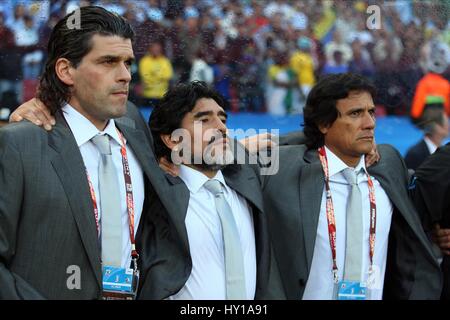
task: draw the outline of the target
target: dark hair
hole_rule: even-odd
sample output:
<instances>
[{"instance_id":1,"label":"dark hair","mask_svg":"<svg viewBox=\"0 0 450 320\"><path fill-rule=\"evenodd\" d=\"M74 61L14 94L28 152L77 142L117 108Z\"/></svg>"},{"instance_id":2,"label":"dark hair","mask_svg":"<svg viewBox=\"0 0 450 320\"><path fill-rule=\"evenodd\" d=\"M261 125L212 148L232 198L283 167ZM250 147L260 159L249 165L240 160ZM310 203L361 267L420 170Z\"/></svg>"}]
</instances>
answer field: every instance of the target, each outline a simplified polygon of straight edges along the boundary
<instances>
[{"instance_id":1,"label":"dark hair","mask_svg":"<svg viewBox=\"0 0 450 320\"><path fill-rule=\"evenodd\" d=\"M417 124L418 127L423 130L425 134L433 134L436 128L436 124L442 126L446 120L445 112L444 109L444 105L441 103L437 103L433 104L427 104L423 113Z\"/></svg>"},{"instance_id":2,"label":"dark hair","mask_svg":"<svg viewBox=\"0 0 450 320\"><path fill-rule=\"evenodd\" d=\"M317 148L324 145L324 136L318 126L327 126L332 125L338 116L338 111L336 107L337 100L346 98L351 91L364 91L370 93L373 98L376 93L376 89L372 83L366 78L360 75L349 73L335 74L322 77L312 89L308 95L304 111L304 133L307 139L306 145L310 148Z\"/></svg>"},{"instance_id":3,"label":"dark hair","mask_svg":"<svg viewBox=\"0 0 450 320\"><path fill-rule=\"evenodd\" d=\"M77 68L84 56L90 52L93 46L92 39L95 34L106 36L119 36L125 39L129 39L134 40L134 32L130 24L123 18L100 7L94 6L86 6L66 16L56 24L51 33L48 44L48 56L40 82L37 96L50 110L53 114L62 107L63 103L70 99L70 87L63 83L58 77L55 70L56 63L59 58L65 58L69 60L73 67ZM72 19L78 18L80 25L78 26L72 22Z\"/></svg>"},{"instance_id":4,"label":"dark hair","mask_svg":"<svg viewBox=\"0 0 450 320\"><path fill-rule=\"evenodd\" d=\"M149 121L149 125L154 138L155 152L157 159L164 156L170 161L171 150L165 145L160 136L162 134L170 134L177 129L181 128L181 123L186 114L193 110L198 100L204 98L212 99L220 106L224 109L225 103L224 98L215 90L208 86L205 82L196 81L186 84L179 84L168 91L166 93L154 109L151 114Z\"/></svg>"}]
</instances>

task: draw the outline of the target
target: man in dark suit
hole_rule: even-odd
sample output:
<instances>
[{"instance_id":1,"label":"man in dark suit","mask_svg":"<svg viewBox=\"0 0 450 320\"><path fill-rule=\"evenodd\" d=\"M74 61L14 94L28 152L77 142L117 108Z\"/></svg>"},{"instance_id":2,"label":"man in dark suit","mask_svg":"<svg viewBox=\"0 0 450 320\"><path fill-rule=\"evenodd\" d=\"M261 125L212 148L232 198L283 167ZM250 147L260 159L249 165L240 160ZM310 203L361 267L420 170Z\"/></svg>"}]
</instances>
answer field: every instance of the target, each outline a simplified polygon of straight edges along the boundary
<instances>
[{"instance_id":1,"label":"man in dark suit","mask_svg":"<svg viewBox=\"0 0 450 320\"><path fill-rule=\"evenodd\" d=\"M417 209L422 217L422 222L426 231L430 233L443 252L443 259L441 264L441 268L444 279L444 284L441 299L446 300L450 300L450 229L450 214L449 216L450 208L450 143L438 149L433 155L432 155L425 160L422 165L417 168L414 175L416 178L413 184L413 196Z\"/></svg>"},{"instance_id":2,"label":"man in dark suit","mask_svg":"<svg viewBox=\"0 0 450 320\"><path fill-rule=\"evenodd\" d=\"M405 157L405 162L408 168L415 170L420 166L427 157L435 152L437 148L441 146L442 142L448 135L449 127L447 118L442 105L438 106L429 106L425 109L424 113L417 125L424 133L423 139L409 149Z\"/></svg>"},{"instance_id":3,"label":"man in dark suit","mask_svg":"<svg viewBox=\"0 0 450 320\"><path fill-rule=\"evenodd\" d=\"M283 146L279 150L279 172L272 176L264 176L263 183L264 204L271 228L275 254L286 293L288 299L333 299L346 297L342 280L359 285L365 282L372 283L368 290L359 296L371 299L438 299L441 288L441 278L438 264L422 227L418 214L408 198L408 172L398 152L390 146L379 145L380 161L369 168L364 167L363 155L372 149L375 126L373 96L374 88L363 77L349 74L327 76L321 79L309 94L304 114L307 145ZM352 270L355 278L348 280L347 270ZM354 173L356 182L350 182L349 173ZM369 246L370 237L376 238ZM371 223L376 220L376 227Z\"/></svg>"},{"instance_id":4,"label":"man in dark suit","mask_svg":"<svg viewBox=\"0 0 450 320\"><path fill-rule=\"evenodd\" d=\"M141 261L144 276L141 294L156 299L254 299L285 298L275 265L271 265L271 249L266 218L263 208L263 201L258 178L251 167L234 163L234 157L229 157L233 149L231 141L227 136L226 119L223 97L200 81L189 84L181 84L168 91L158 106L153 110L149 123L155 142L155 153L158 158L164 157L179 165L178 177L165 174L170 184L167 192L174 194L173 205L182 208L176 215L164 216L156 206L150 210L142 224L141 246L146 255ZM241 263L241 273L236 282L242 285L238 294L232 292L227 254L230 249L219 207L207 186L210 181L219 181L235 222L238 257L233 258ZM210 151L214 156L212 160L207 157ZM181 159L175 159L181 153Z\"/></svg>"},{"instance_id":5,"label":"man in dark suit","mask_svg":"<svg viewBox=\"0 0 450 320\"><path fill-rule=\"evenodd\" d=\"M76 28L67 20L72 17L68 15L55 26L49 41L49 57L40 85L39 97L50 109L55 118L55 127L49 132L26 121L6 126L0 130L0 240L0 299L99 299L103 295L102 266L107 259L117 261L119 268L129 268L132 254L132 236L129 232L129 203L125 197L131 192L124 182L127 178L122 162L126 153L131 183L135 217L134 234L139 226L139 218L145 207L144 193L156 203L168 205L173 198L160 187L165 180L151 149L152 140L150 132L138 110L133 106L126 107L131 62L133 58L132 41L134 34L129 24L122 18L98 7L82 7L78 13L83 28ZM105 138L110 150L105 151L93 141L98 137ZM117 186L113 197L104 191L106 187ZM115 172L117 179L104 184L106 176L113 177ZM112 234L106 220L114 225ZM112 238L118 246L110 248ZM113 222L112 210L118 214ZM107 233L111 238L103 238Z\"/></svg>"},{"instance_id":6,"label":"man in dark suit","mask_svg":"<svg viewBox=\"0 0 450 320\"><path fill-rule=\"evenodd\" d=\"M426 160L431 153L431 151L427 144L426 140L424 138L410 148L408 150L406 154L404 159L408 169L416 170L418 166L422 164L424 160ZM433 152L437 149L434 144L429 146L434 150Z\"/></svg>"}]
</instances>

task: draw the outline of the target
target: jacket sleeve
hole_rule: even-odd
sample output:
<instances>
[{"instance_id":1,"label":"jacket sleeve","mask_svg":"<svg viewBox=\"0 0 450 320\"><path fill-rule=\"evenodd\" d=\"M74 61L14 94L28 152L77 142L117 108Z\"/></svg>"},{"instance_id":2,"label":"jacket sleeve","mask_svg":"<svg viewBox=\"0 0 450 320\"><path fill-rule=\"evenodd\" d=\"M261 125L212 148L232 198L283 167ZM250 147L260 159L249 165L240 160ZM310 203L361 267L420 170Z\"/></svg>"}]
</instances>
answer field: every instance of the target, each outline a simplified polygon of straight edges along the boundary
<instances>
[{"instance_id":1,"label":"jacket sleeve","mask_svg":"<svg viewBox=\"0 0 450 320\"><path fill-rule=\"evenodd\" d=\"M415 178L413 184L413 200L424 221L424 225L429 230L434 223L440 223L442 227L450 228L450 216L449 218L450 202L450 144L439 149L425 160L423 164L416 169L415 174Z\"/></svg>"},{"instance_id":2,"label":"jacket sleeve","mask_svg":"<svg viewBox=\"0 0 450 320\"><path fill-rule=\"evenodd\" d=\"M44 297L20 276L10 271L9 266L15 254L23 193L23 173L21 157L19 152L12 144L13 137L6 132L4 127L0 132L0 234L0 300L5 299L44 299Z\"/></svg>"},{"instance_id":3,"label":"jacket sleeve","mask_svg":"<svg viewBox=\"0 0 450 320\"><path fill-rule=\"evenodd\" d=\"M306 142L306 136L305 136L303 131L295 131L284 135L280 135L278 144L281 146L284 145L296 145L305 144Z\"/></svg>"}]
</instances>

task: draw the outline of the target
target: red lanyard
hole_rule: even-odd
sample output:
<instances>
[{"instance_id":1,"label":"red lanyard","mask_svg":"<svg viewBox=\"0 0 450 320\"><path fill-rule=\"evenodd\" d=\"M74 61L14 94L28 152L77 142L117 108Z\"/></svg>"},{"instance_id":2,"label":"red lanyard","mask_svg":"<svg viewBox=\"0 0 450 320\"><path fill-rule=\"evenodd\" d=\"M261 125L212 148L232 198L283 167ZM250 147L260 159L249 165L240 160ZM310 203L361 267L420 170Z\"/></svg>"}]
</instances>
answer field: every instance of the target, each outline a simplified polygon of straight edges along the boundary
<instances>
[{"instance_id":1,"label":"red lanyard","mask_svg":"<svg viewBox=\"0 0 450 320\"><path fill-rule=\"evenodd\" d=\"M94 188L93 186L88 172L86 168L87 181L88 180L91 198L93 204L94 210L94 215L96 224L97 234L100 235L99 216L99 212Z\"/></svg>"},{"instance_id":2,"label":"red lanyard","mask_svg":"<svg viewBox=\"0 0 450 320\"><path fill-rule=\"evenodd\" d=\"M333 265L332 273L333 272L334 283L338 283L338 272L336 254L336 226L334 210L329 182L329 175L328 164L325 147L318 148L319 157L321 162L325 177L326 201L326 209L328 226L329 240L332 253ZM366 172L368 182L370 209L370 223L369 246L370 265L369 274L373 272L373 261L375 244L376 226L376 210L375 191L372 179L370 177Z\"/></svg>"},{"instance_id":3,"label":"red lanyard","mask_svg":"<svg viewBox=\"0 0 450 320\"><path fill-rule=\"evenodd\" d=\"M121 150L123 170L125 184L126 198L127 209L129 220L129 227L131 247L132 250L131 257L136 260L139 256L136 250L134 232L135 219L134 208L133 192L132 183L125 142L123 135L116 129L120 138L121 142ZM86 169L88 182L94 209L94 213L96 224L98 234L100 234L100 230L98 212L98 207L94 189L91 180Z\"/></svg>"}]
</instances>

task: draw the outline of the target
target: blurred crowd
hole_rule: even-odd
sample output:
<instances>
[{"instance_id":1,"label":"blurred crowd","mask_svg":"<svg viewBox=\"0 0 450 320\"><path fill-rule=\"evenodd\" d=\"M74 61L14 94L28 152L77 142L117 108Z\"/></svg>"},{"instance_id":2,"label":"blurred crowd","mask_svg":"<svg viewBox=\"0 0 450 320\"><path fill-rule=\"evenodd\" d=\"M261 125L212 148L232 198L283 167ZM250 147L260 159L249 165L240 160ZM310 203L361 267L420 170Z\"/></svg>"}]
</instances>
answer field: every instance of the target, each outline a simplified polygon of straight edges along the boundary
<instances>
[{"instance_id":1,"label":"blurred crowd","mask_svg":"<svg viewBox=\"0 0 450 320\"><path fill-rule=\"evenodd\" d=\"M276 115L301 113L307 93L321 75L351 71L370 77L380 90L376 101L382 114L408 114L417 82L428 72L425 60L431 40L450 47L450 4L446 1L374 1L264 0L100 0L96 1L78 0L0 0L0 106L14 106L34 95L40 73L45 61L45 48L52 28L61 17L81 6L91 4L99 5L127 18L135 28L136 36L134 47L136 62L132 68L133 78L130 99L141 106L153 106L172 84L200 79L212 85L227 99L231 111L269 112ZM380 7L379 22L376 16L366 11L371 4ZM449 80L449 68L442 73Z\"/></svg>"}]
</instances>

